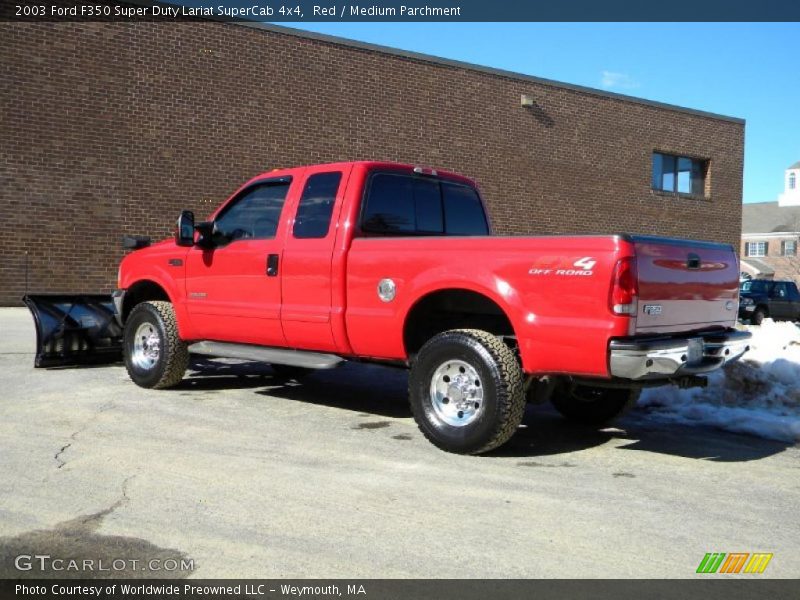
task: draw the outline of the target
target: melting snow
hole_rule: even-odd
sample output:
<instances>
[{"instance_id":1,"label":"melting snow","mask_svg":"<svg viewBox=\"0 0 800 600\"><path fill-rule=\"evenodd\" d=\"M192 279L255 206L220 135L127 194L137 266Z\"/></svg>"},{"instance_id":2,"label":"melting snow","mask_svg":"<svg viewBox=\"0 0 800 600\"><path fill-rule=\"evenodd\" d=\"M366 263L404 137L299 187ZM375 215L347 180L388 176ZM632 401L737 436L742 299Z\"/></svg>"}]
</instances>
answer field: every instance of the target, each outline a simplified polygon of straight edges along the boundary
<instances>
[{"instance_id":1,"label":"melting snow","mask_svg":"<svg viewBox=\"0 0 800 600\"><path fill-rule=\"evenodd\" d=\"M708 387L683 390L670 386L645 390L639 403L654 418L684 424L707 425L730 431L750 434L766 438L793 443L800 442L800 327L794 324L765 319L761 326L745 326L753 334L750 351L737 362L710 375Z\"/></svg>"}]
</instances>

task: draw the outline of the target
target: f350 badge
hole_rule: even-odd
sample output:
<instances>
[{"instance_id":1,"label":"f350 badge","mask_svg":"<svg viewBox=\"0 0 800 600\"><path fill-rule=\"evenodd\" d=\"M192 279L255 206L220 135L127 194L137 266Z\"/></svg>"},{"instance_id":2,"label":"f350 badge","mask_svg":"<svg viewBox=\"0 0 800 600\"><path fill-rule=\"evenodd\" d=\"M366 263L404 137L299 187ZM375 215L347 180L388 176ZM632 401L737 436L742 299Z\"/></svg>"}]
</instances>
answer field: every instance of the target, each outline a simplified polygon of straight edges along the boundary
<instances>
[{"instance_id":1,"label":"f350 badge","mask_svg":"<svg viewBox=\"0 0 800 600\"><path fill-rule=\"evenodd\" d=\"M594 267L597 261L590 256L580 258L572 263L572 268L559 268L555 265L551 267L533 267L528 270L528 275L544 275L567 276L592 276Z\"/></svg>"},{"instance_id":2,"label":"f350 badge","mask_svg":"<svg viewBox=\"0 0 800 600\"><path fill-rule=\"evenodd\" d=\"M657 305L655 304L651 305L645 304L643 308L643 312L648 315L653 316L660 315L662 312L662 305Z\"/></svg>"}]
</instances>

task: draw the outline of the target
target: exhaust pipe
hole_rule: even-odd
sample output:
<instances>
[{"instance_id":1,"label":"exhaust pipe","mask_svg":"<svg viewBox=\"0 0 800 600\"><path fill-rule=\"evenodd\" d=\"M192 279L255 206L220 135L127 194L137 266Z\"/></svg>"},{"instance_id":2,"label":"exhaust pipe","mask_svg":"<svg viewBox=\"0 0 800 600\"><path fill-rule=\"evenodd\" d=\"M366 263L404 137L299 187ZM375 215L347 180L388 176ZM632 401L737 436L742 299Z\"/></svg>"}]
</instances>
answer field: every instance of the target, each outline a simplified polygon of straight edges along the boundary
<instances>
[{"instance_id":1,"label":"exhaust pipe","mask_svg":"<svg viewBox=\"0 0 800 600\"><path fill-rule=\"evenodd\" d=\"M37 341L36 345L35 368L119 362L122 358L122 329L115 317L115 309L111 295L92 294L67 295L63 294L28 294L22 299L31 312L35 323Z\"/></svg>"}]
</instances>

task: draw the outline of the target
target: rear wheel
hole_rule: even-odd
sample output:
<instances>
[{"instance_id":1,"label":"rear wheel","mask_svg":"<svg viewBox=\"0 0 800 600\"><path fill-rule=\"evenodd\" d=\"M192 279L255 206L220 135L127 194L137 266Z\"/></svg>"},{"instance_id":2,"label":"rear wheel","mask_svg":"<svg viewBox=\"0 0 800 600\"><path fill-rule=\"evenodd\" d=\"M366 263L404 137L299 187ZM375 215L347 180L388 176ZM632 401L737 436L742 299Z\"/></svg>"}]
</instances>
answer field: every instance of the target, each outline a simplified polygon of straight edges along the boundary
<instances>
[{"instance_id":1,"label":"rear wheel","mask_svg":"<svg viewBox=\"0 0 800 600\"><path fill-rule=\"evenodd\" d=\"M608 388L579 385L565 384L553 393L551 400L555 408L567 419L577 422L594 425L606 423L625 414L636 404L640 395L640 389L618 388Z\"/></svg>"},{"instance_id":2,"label":"rear wheel","mask_svg":"<svg viewBox=\"0 0 800 600\"><path fill-rule=\"evenodd\" d=\"M477 454L489 451L505 443L515 432L523 417L525 402L520 365L511 349L493 334L479 330L451 330L435 336L424 345L416 357L409 376L409 393L412 412L421 431L430 442L446 451L465 454Z\"/></svg>"},{"instance_id":3,"label":"rear wheel","mask_svg":"<svg viewBox=\"0 0 800 600\"><path fill-rule=\"evenodd\" d=\"M161 389L174 386L182 380L189 362L189 354L187 344L180 339L172 303L161 301L153 301L140 303L131 312L125 324L124 335L124 357L126 368L131 379L140 387Z\"/></svg>"}]
</instances>

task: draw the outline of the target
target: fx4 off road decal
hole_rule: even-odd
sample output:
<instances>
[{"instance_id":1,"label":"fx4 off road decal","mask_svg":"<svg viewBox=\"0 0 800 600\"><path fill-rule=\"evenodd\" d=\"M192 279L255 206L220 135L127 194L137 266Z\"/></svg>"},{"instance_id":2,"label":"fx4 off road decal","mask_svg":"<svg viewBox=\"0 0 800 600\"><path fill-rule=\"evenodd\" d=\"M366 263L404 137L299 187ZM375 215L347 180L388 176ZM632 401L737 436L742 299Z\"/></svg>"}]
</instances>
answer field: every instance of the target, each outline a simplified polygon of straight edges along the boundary
<instances>
[{"instance_id":1,"label":"fx4 off road decal","mask_svg":"<svg viewBox=\"0 0 800 600\"><path fill-rule=\"evenodd\" d=\"M562 276L592 276L594 267L597 261L594 257L586 256L576 260L569 266L560 264L564 259L560 258L549 260L546 257L542 262L542 266L534 266L529 269L528 274L537 276L541 275L545 276L549 275Z\"/></svg>"}]
</instances>

